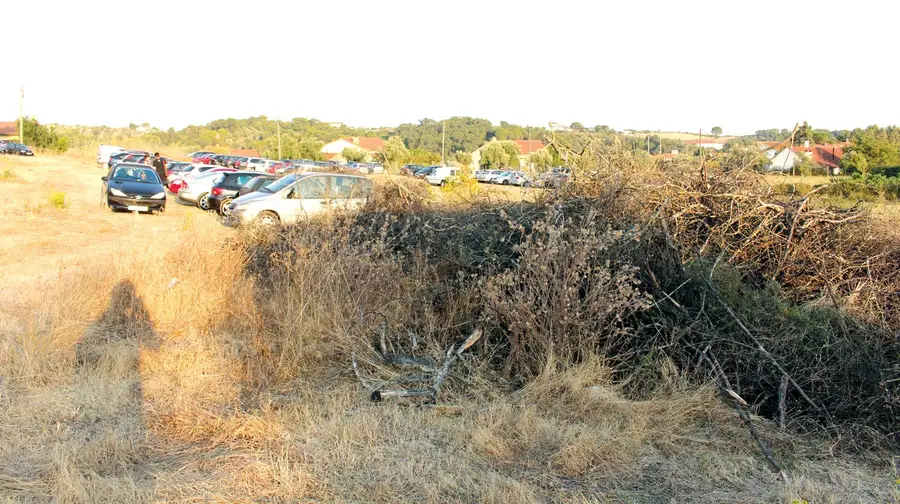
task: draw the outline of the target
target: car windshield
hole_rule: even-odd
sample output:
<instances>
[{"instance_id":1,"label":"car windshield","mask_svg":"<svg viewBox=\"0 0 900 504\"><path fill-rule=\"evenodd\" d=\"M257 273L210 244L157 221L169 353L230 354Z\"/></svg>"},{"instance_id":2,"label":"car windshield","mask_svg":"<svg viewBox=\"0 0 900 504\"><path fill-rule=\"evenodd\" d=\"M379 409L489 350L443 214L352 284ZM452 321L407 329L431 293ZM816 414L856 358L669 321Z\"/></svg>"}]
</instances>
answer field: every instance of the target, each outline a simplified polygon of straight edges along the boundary
<instances>
[{"instance_id":1,"label":"car windshield","mask_svg":"<svg viewBox=\"0 0 900 504\"><path fill-rule=\"evenodd\" d=\"M269 192L274 193L279 191L283 189L296 182L297 178L295 175L289 175L280 179L266 187L260 190L263 192Z\"/></svg>"},{"instance_id":2,"label":"car windshield","mask_svg":"<svg viewBox=\"0 0 900 504\"><path fill-rule=\"evenodd\" d=\"M135 166L119 166L115 171L112 178L119 181L128 181L148 183L159 184L160 181L157 175L152 169Z\"/></svg>"}]
</instances>

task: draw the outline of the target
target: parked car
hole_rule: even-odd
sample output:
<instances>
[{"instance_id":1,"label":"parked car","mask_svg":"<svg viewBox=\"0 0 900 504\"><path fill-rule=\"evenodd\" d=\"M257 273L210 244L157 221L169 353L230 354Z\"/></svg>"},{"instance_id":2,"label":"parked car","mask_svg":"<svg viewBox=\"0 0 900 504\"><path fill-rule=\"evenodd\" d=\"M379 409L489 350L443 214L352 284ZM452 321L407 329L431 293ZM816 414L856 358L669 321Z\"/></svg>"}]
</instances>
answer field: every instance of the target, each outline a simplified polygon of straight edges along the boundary
<instances>
[{"instance_id":1,"label":"parked car","mask_svg":"<svg viewBox=\"0 0 900 504\"><path fill-rule=\"evenodd\" d=\"M168 189L175 194L178 194L184 182L205 173L212 172L216 173L229 172L233 172L233 169L214 165L190 165L180 173L169 179Z\"/></svg>"},{"instance_id":2,"label":"parked car","mask_svg":"<svg viewBox=\"0 0 900 504\"><path fill-rule=\"evenodd\" d=\"M499 175L502 172L499 170L481 170L475 172L476 181L485 183L489 182L495 176Z\"/></svg>"},{"instance_id":3,"label":"parked car","mask_svg":"<svg viewBox=\"0 0 900 504\"><path fill-rule=\"evenodd\" d=\"M7 142L4 147L4 153L9 154L24 156L34 156L32 149L23 144L19 143L11 142Z\"/></svg>"},{"instance_id":4,"label":"parked car","mask_svg":"<svg viewBox=\"0 0 900 504\"><path fill-rule=\"evenodd\" d=\"M210 151L197 151L185 154L185 157L193 159L194 158L201 157L207 155L214 154L214 152Z\"/></svg>"},{"instance_id":5,"label":"parked car","mask_svg":"<svg viewBox=\"0 0 900 504\"><path fill-rule=\"evenodd\" d=\"M233 158L232 167L239 169L247 169L246 165L249 160L249 157L243 156L236 156Z\"/></svg>"},{"instance_id":6,"label":"parked car","mask_svg":"<svg viewBox=\"0 0 900 504\"><path fill-rule=\"evenodd\" d=\"M243 196L243 195L258 191L276 181L278 177L268 174L259 174L243 186L238 192L238 196Z\"/></svg>"},{"instance_id":7,"label":"parked car","mask_svg":"<svg viewBox=\"0 0 900 504\"><path fill-rule=\"evenodd\" d=\"M110 169L107 175L102 177L101 204L108 206L112 211L123 210L139 212L164 212L166 204L166 193L162 182L152 167L135 163L119 163Z\"/></svg>"},{"instance_id":8,"label":"parked car","mask_svg":"<svg viewBox=\"0 0 900 504\"><path fill-rule=\"evenodd\" d=\"M208 203L210 209L214 210L221 215L226 216L228 210L227 205L235 198L242 187L250 181L258 176L257 172L247 171L238 171L231 173L223 173L216 176L209 190Z\"/></svg>"},{"instance_id":9,"label":"parked car","mask_svg":"<svg viewBox=\"0 0 900 504\"><path fill-rule=\"evenodd\" d=\"M531 184L525 173L520 171L510 171L508 172L504 172L498 176L493 178L492 182L496 184L507 185L530 186Z\"/></svg>"},{"instance_id":10,"label":"parked car","mask_svg":"<svg viewBox=\"0 0 900 504\"><path fill-rule=\"evenodd\" d=\"M112 168L115 164L124 162L140 164L144 164L150 157L150 153L142 151L125 151L116 153L109 156L108 168Z\"/></svg>"},{"instance_id":11,"label":"parked car","mask_svg":"<svg viewBox=\"0 0 900 504\"><path fill-rule=\"evenodd\" d=\"M258 191L236 198L230 205L228 210L229 216L225 223L235 225L255 222L266 225L294 222L333 209L352 209L361 207L367 202L373 191L373 183L364 176L315 172L287 175Z\"/></svg>"},{"instance_id":12,"label":"parked car","mask_svg":"<svg viewBox=\"0 0 900 504\"><path fill-rule=\"evenodd\" d=\"M423 166L415 164L405 164L400 169L400 174L410 176L415 175L416 172L424 168Z\"/></svg>"},{"instance_id":13,"label":"parked car","mask_svg":"<svg viewBox=\"0 0 900 504\"><path fill-rule=\"evenodd\" d=\"M496 171L486 180L490 183L500 183L497 181L502 178L507 176L513 172L510 171Z\"/></svg>"},{"instance_id":14,"label":"parked car","mask_svg":"<svg viewBox=\"0 0 900 504\"><path fill-rule=\"evenodd\" d=\"M171 162L166 165L167 180L170 180L172 176L184 172L187 168L192 166L191 163L185 162Z\"/></svg>"},{"instance_id":15,"label":"parked car","mask_svg":"<svg viewBox=\"0 0 900 504\"><path fill-rule=\"evenodd\" d=\"M233 169L225 168L218 168L198 175L194 177L187 178L182 182L177 195L178 201L183 203L194 204L202 210L211 210L212 208L209 198L211 189L216 182L220 180L221 175L225 173L237 173ZM254 172L244 172L252 175ZM227 171L217 171L219 170L229 170Z\"/></svg>"},{"instance_id":16,"label":"parked car","mask_svg":"<svg viewBox=\"0 0 900 504\"><path fill-rule=\"evenodd\" d=\"M536 185L540 187L551 188L557 188L561 187L568 182L570 176L568 172L556 171L543 173L536 182Z\"/></svg>"},{"instance_id":17,"label":"parked car","mask_svg":"<svg viewBox=\"0 0 900 504\"><path fill-rule=\"evenodd\" d=\"M262 158L248 158L247 165L245 169L257 171L263 171L263 167L264 167L267 160Z\"/></svg>"},{"instance_id":18,"label":"parked car","mask_svg":"<svg viewBox=\"0 0 900 504\"><path fill-rule=\"evenodd\" d=\"M286 168L283 162L276 161L267 161L264 167L264 171L271 174L280 174L284 172Z\"/></svg>"},{"instance_id":19,"label":"parked car","mask_svg":"<svg viewBox=\"0 0 900 504\"><path fill-rule=\"evenodd\" d=\"M439 167L437 166L429 166L431 167L426 167L420 170L415 173L415 177L420 178L425 178L429 175L436 169Z\"/></svg>"},{"instance_id":20,"label":"parked car","mask_svg":"<svg viewBox=\"0 0 900 504\"><path fill-rule=\"evenodd\" d=\"M425 179L430 184L444 186L447 182L458 181L459 169L454 167L442 166L433 170Z\"/></svg>"}]
</instances>

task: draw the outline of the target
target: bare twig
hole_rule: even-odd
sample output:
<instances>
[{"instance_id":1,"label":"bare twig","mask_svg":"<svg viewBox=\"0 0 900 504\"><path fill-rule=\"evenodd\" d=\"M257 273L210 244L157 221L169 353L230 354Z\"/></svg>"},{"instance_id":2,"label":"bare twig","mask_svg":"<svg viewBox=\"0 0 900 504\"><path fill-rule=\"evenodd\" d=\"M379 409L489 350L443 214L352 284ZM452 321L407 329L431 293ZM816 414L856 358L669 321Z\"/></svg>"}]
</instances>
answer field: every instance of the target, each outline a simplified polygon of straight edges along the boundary
<instances>
[{"instance_id":1,"label":"bare twig","mask_svg":"<svg viewBox=\"0 0 900 504\"><path fill-rule=\"evenodd\" d=\"M782 378L779 389L778 400L778 413L779 427L783 430L785 429L786 417L785 403L789 382L787 375L783 375Z\"/></svg>"},{"instance_id":2,"label":"bare twig","mask_svg":"<svg viewBox=\"0 0 900 504\"><path fill-rule=\"evenodd\" d=\"M788 379L790 383L806 402L824 417L829 427L834 427L834 422L827 410L813 401L782 366L777 359L768 352L762 344L744 324L731 308L721 297L708 279L705 279L711 294L720 304L733 319L741 330L752 340L758 350Z\"/></svg>"}]
</instances>

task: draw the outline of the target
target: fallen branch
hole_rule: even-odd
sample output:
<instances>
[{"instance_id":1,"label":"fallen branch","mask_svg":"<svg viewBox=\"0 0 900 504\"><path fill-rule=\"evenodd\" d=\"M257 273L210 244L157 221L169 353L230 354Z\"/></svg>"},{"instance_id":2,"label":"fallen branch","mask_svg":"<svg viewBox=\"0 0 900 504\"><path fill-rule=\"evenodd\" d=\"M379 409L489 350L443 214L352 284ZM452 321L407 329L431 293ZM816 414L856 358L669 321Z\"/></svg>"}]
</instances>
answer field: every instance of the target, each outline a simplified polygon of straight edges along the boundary
<instances>
[{"instance_id":1,"label":"fallen branch","mask_svg":"<svg viewBox=\"0 0 900 504\"><path fill-rule=\"evenodd\" d=\"M775 458L770 447L760 434L753 423L749 414L744 408L747 404L738 394L733 391L729 380L716 359L707 351L709 347L702 354L702 358L707 361L717 376L717 382L721 390L732 399L735 408L739 416L762 452L765 458L783 481L788 483L788 476L784 470Z\"/></svg>"},{"instance_id":2,"label":"fallen branch","mask_svg":"<svg viewBox=\"0 0 900 504\"><path fill-rule=\"evenodd\" d=\"M794 388L808 404L822 416L826 419L829 427L834 427L834 422L827 410L813 401L777 360L775 357L770 354L762 344L744 324L737 315L731 308L721 297L708 279L704 278L706 284L714 298L718 301L737 324L740 329L751 339L758 349L787 379Z\"/></svg>"}]
</instances>

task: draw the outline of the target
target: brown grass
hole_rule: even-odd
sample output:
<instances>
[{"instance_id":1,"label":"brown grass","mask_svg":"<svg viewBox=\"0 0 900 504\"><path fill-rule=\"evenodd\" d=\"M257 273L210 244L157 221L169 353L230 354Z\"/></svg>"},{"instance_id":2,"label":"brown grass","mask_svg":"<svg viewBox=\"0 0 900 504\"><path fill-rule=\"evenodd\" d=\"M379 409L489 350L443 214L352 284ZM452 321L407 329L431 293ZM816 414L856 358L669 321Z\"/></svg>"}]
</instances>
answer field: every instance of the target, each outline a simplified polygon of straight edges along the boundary
<instances>
[{"instance_id":1,"label":"brown grass","mask_svg":"<svg viewBox=\"0 0 900 504\"><path fill-rule=\"evenodd\" d=\"M513 395L479 378L468 388L457 382L439 407L369 402L340 357L348 350L369 345L372 315L359 322L359 307L373 312L388 303L417 320L426 352L441 352L443 340L454 333L445 316L414 304L431 279L405 275L404 271L428 272L428 265L391 263L376 250L335 261L316 247L289 261L276 285L254 285L242 247L216 244L208 216L181 212L162 221L169 229L141 242L151 221L123 214L101 220L117 232L91 236L103 249L88 249L73 268L56 268L48 278L29 277L34 295L0 298L0 499L9 502L522 502L787 502L801 498L811 502L887 502L898 499L892 470L885 462L830 458L821 440L784 435L763 419L756 419L792 472L792 482L782 485L770 472L733 412L725 408L709 385L690 383L669 365L658 371L665 379L644 401L626 400L602 359L559 370L551 361L537 378ZM64 242L49 242L46 248L4 252L20 270L38 261L27 254L70 258ZM74 201L71 212L88 220L95 184L93 171L80 188L67 188ZM43 234L86 232L79 222L47 215L40 220ZM454 310L466 311L465 299L455 299ZM11 279L9 265L0 274Z\"/></svg>"}]
</instances>

